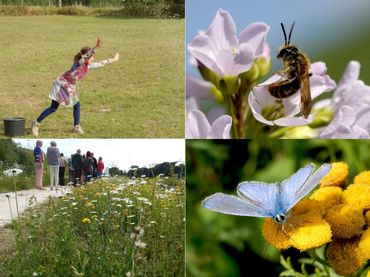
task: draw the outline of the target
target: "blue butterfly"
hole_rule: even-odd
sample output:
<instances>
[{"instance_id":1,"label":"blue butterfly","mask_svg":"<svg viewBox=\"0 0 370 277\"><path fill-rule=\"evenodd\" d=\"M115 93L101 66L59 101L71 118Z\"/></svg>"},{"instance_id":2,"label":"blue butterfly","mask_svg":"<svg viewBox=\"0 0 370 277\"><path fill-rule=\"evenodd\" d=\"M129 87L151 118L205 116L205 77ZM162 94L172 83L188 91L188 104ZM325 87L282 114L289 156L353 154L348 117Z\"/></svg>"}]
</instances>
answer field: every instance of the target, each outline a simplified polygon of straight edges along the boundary
<instances>
[{"instance_id":1,"label":"blue butterfly","mask_svg":"<svg viewBox=\"0 0 370 277\"><path fill-rule=\"evenodd\" d=\"M217 193L210 196L203 200L202 206L210 210L226 214L256 217L270 217L279 223L284 223L286 216L290 209L296 205L297 203L317 186L323 177L327 175L331 169L331 164L324 164L315 172L313 172L315 168L314 164L309 164L299 170L288 179L283 181L272 184L254 181L249 181L240 183L237 188L237 193L239 197L221 193Z\"/></svg>"}]
</instances>

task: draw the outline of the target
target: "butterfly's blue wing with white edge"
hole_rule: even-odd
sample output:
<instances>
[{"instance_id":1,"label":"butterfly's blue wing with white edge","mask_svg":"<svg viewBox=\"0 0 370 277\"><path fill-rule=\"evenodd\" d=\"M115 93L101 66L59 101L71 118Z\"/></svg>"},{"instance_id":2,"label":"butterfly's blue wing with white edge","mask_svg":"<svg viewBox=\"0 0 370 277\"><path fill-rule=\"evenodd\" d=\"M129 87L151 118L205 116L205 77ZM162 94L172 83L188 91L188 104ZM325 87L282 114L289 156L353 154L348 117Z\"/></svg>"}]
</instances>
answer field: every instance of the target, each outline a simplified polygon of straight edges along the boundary
<instances>
[{"instance_id":1,"label":"butterfly's blue wing with white edge","mask_svg":"<svg viewBox=\"0 0 370 277\"><path fill-rule=\"evenodd\" d=\"M328 174L331 169L331 164L323 164L319 169L312 173L315 166L312 164L310 164L299 170L288 179L282 182L280 186L280 200L284 213L288 212L291 208L310 192L318 185L322 178L323 178Z\"/></svg>"},{"instance_id":2,"label":"butterfly's blue wing with white edge","mask_svg":"<svg viewBox=\"0 0 370 277\"><path fill-rule=\"evenodd\" d=\"M217 193L208 197L202 202L202 206L210 210L226 214L236 215L241 216L264 217L268 217L270 216L268 212L262 208L252 204L239 197L231 195L221 193Z\"/></svg>"},{"instance_id":3,"label":"butterfly's blue wing with white edge","mask_svg":"<svg viewBox=\"0 0 370 277\"><path fill-rule=\"evenodd\" d=\"M278 208L277 206L279 202L278 200L279 194L279 190L278 183L269 184L261 182L253 181L246 181L248 182L243 182L238 185L237 190L238 195L245 201L251 205L263 211L263 213L270 217L275 217L278 213Z\"/></svg>"}]
</instances>

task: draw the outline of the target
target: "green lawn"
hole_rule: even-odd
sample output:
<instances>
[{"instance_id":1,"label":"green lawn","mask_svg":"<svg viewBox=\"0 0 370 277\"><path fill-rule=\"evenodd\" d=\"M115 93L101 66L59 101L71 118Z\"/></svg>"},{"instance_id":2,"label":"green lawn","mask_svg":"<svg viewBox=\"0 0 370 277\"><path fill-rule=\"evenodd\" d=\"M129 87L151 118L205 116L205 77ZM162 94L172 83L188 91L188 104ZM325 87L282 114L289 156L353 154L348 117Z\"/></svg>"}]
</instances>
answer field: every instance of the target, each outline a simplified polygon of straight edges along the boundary
<instances>
[{"instance_id":1,"label":"green lawn","mask_svg":"<svg viewBox=\"0 0 370 277\"><path fill-rule=\"evenodd\" d=\"M81 104L81 125L85 131L84 137L111 138L166 138L184 137L184 20L126 19L95 17L55 16L41 16L9 17L0 17L0 58L1 64L0 85L0 94L2 101L0 108L0 118L21 116L26 118L26 137L32 137L30 129L31 121L38 116L41 111L50 105L49 92L56 77L70 68L74 56L82 47L95 45L97 36L104 38L104 44L97 54L96 59L99 60L111 57L116 51L120 52L122 58L119 62L99 69L91 70L83 81L77 85ZM43 121L40 127L40 137L51 137L66 138L79 136L72 132L73 120L71 108L60 107L58 111ZM0 138L4 137L2 120L0 126Z\"/></svg>"}]
</instances>

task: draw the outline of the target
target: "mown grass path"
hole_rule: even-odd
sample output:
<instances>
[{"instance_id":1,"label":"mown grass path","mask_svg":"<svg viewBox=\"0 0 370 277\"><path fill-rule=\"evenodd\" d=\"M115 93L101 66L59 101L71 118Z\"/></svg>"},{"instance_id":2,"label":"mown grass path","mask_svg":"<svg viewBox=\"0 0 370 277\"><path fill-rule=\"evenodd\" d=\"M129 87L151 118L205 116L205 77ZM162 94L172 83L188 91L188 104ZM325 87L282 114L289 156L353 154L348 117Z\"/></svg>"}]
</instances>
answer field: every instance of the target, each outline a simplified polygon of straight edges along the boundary
<instances>
[{"instance_id":1,"label":"mown grass path","mask_svg":"<svg viewBox=\"0 0 370 277\"><path fill-rule=\"evenodd\" d=\"M26 137L32 137L30 130L31 121L38 116L41 111L50 105L49 92L55 79L71 67L74 55L84 46L94 46L99 35L105 40L103 46L96 55L97 60L109 58L116 52L121 53L121 61L99 69L91 70L85 79L77 86L81 103L81 124L86 133L83 137L110 138L163 138L184 137L184 20L140 19L131 19L96 17L58 16L39 16L9 17L0 17L0 58L1 64L0 85L0 118L21 116L26 118ZM79 137L72 132L73 121L71 108L60 107L58 111L43 122L40 128L40 137ZM0 137L3 137L3 122L0 121Z\"/></svg>"}]
</instances>

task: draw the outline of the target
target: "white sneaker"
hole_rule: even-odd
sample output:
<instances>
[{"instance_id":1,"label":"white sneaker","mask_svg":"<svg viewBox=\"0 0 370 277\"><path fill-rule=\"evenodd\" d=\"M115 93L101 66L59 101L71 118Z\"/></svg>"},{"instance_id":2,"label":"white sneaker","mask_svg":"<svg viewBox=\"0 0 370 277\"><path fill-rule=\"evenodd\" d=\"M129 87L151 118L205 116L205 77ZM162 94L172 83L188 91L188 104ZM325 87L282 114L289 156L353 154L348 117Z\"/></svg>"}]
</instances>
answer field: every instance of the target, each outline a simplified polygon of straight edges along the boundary
<instances>
[{"instance_id":1,"label":"white sneaker","mask_svg":"<svg viewBox=\"0 0 370 277\"><path fill-rule=\"evenodd\" d=\"M81 126L79 125L75 125L74 128L74 132L80 134L84 134L84 132Z\"/></svg>"},{"instance_id":2,"label":"white sneaker","mask_svg":"<svg viewBox=\"0 0 370 277\"><path fill-rule=\"evenodd\" d=\"M32 128L32 133L34 136L38 136L39 132L39 123L35 120L32 121L32 126L31 130Z\"/></svg>"}]
</instances>

